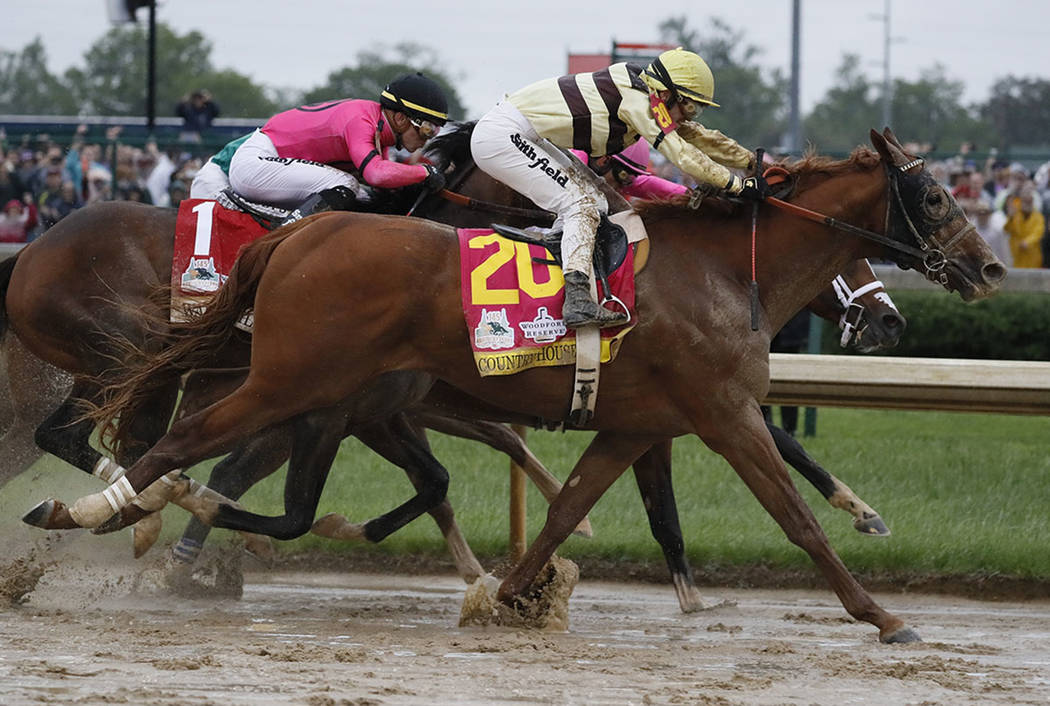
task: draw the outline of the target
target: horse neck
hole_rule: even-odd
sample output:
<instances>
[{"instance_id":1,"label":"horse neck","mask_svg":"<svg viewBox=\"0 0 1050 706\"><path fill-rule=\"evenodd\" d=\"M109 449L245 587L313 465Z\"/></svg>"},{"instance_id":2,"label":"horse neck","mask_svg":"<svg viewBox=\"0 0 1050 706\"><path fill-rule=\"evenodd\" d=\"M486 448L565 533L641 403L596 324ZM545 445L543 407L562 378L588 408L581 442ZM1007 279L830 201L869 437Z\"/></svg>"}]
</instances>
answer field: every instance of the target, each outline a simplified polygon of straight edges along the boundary
<instances>
[{"instance_id":1,"label":"horse neck","mask_svg":"<svg viewBox=\"0 0 1050 706\"><path fill-rule=\"evenodd\" d=\"M523 209L539 210L537 206L527 199L478 168L471 162L464 167L465 174L454 190L460 194L478 201ZM482 208L474 209L458 205L439 198L432 211L427 214L428 218L457 227L488 227L494 222L517 227L523 227L536 224L530 219L503 214L495 214ZM454 176L451 184L458 180Z\"/></svg>"},{"instance_id":2,"label":"horse neck","mask_svg":"<svg viewBox=\"0 0 1050 706\"><path fill-rule=\"evenodd\" d=\"M830 284L837 274L851 267L855 260L880 254L882 247L864 238L772 208L762 208L759 218L766 217L765 228L760 220L758 261L757 266L762 305L772 326L780 327ZM879 233L885 232L887 190L885 173L877 167L829 177L801 192L792 202L845 223ZM763 232L768 245L764 258L761 243Z\"/></svg>"}]
</instances>

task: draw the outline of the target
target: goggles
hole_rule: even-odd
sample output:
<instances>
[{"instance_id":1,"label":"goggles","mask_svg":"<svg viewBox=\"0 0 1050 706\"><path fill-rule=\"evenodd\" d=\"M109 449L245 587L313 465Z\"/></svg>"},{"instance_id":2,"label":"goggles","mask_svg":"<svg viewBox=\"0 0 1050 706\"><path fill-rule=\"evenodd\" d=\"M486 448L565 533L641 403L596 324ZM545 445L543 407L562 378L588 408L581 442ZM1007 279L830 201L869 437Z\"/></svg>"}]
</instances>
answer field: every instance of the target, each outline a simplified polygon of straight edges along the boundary
<instances>
[{"instance_id":1,"label":"goggles","mask_svg":"<svg viewBox=\"0 0 1050 706\"><path fill-rule=\"evenodd\" d=\"M418 120L410 117L409 120L410 122L424 139L429 139L437 134L440 128L432 122L427 120Z\"/></svg>"},{"instance_id":2,"label":"goggles","mask_svg":"<svg viewBox=\"0 0 1050 706\"><path fill-rule=\"evenodd\" d=\"M698 120L703 110L703 105L691 99L683 97L680 97L678 103L682 111L684 119L688 121Z\"/></svg>"}]
</instances>

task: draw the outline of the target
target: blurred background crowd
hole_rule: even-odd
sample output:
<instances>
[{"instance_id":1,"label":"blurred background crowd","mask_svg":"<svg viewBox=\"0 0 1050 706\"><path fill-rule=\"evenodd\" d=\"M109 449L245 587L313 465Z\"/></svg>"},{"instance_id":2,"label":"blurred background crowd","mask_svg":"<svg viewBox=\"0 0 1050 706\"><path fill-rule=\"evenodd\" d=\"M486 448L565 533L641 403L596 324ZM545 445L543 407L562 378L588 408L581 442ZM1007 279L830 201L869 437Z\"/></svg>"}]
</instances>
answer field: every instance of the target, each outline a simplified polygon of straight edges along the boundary
<instances>
[{"instance_id":1,"label":"blurred background crowd","mask_svg":"<svg viewBox=\"0 0 1050 706\"><path fill-rule=\"evenodd\" d=\"M43 133L10 144L0 128L0 204L4 204L0 222L0 242L29 242L74 210L100 200L130 200L174 208L188 195L192 180L212 150L200 142L198 130L186 130L177 143L162 147L150 139L140 145L121 142L121 126L106 127L104 140L89 140L88 125L80 125L70 139L55 139ZM954 157L928 161L930 172L950 190L981 233L1005 263L1013 267L1039 268L1050 265L1050 160L1033 169L998 159L994 151L976 159L974 146L965 142ZM681 183L682 175L653 150L651 168L658 175ZM913 153L924 154L925 145L906 145ZM419 157L402 152L399 157L408 161Z\"/></svg>"}]
</instances>

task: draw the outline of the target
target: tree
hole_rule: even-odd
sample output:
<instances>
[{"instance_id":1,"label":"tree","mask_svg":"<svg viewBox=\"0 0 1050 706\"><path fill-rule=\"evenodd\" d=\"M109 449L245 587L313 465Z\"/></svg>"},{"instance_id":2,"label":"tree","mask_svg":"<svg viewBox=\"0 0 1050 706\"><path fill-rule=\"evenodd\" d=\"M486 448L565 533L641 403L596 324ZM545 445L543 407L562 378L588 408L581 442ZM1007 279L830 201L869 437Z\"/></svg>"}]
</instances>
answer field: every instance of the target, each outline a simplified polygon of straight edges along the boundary
<instances>
[{"instance_id":1,"label":"tree","mask_svg":"<svg viewBox=\"0 0 1050 706\"><path fill-rule=\"evenodd\" d=\"M0 113L24 115L59 114L77 114L77 102L63 87L61 81L48 70L46 53L39 35L19 52L0 51Z\"/></svg>"},{"instance_id":2,"label":"tree","mask_svg":"<svg viewBox=\"0 0 1050 706\"><path fill-rule=\"evenodd\" d=\"M356 66L347 66L330 73L325 84L308 91L303 96L303 103L315 103L344 98L360 98L378 101L381 92L388 83L400 75L425 69L424 74L442 86L449 101L449 114L451 119L465 119L466 112L451 78L439 68L440 62L432 50L413 43L402 43L395 46L392 53L380 48L358 53Z\"/></svg>"},{"instance_id":3,"label":"tree","mask_svg":"<svg viewBox=\"0 0 1050 706\"><path fill-rule=\"evenodd\" d=\"M854 54L845 54L837 71L837 81L828 91L825 96L804 119L803 130L806 141L822 154L846 154L867 138L869 129L878 125L881 114L881 106L872 99L873 85L859 70L860 58Z\"/></svg>"},{"instance_id":4,"label":"tree","mask_svg":"<svg viewBox=\"0 0 1050 706\"><path fill-rule=\"evenodd\" d=\"M157 115L170 115L176 103L195 88L208 88L222 108L224 117L265 117L274 111L274 103L267 98L264 90L246 77L231 70L216 71L211 61L212 43L196 30L180 36L163 23L158 23L156 29L156 64L159 68L156 78ZM80 107L79 113L121 116L144 115L146 111L147 35L146 29L137 25L124 25L111 29L84 54L84 69L74 68L67 70L63 81L67 90Z\"/></svg>"},{"instance_id":5,"label":"tree","mask_svg":"<svg viewBox=\"0 0 1050 706\"><path fill-rule=\"evenodd\" d=\"M955 152L962 143L988 144L992 139L992 127L986 122L981 120L974 109L964 107L960 102L964 91L964 83L948 79L943 66L938 64L921 72L919 81L912 82L899 79L894 81L891 128L902 140L928 145L931 151ZM821 153L846 154L859 144L865 144L869 129L882 129L881 91L860 72L860 61L857 55L845 54L838 72L838 80L804 120L804 131L812 145Z\"/></svg>"},{"instance_id":6,"label":"tree","mask_svg":"<svg viewBox=\"0 0 1050 706\"><path fill-rule=\"evenodd\" d=\"M758 47L746 43L741 32L733 30L728 24L717 18L711 18L711 34L705 36L689 27L684 16L667 18L657 26L663 41L679 45L700 55L710 67L715 78L715 99L722 107L705 111L702 118L704 126L721 130L742 144L752 147L765 146L774 147L780 144L787 128L786 119L787 82L780 72L774 71L767 80L755 61L762 51Z\"/></svg>"},{"instance_id":7,"label":"tree","mask_svg":"<svg viewBox=\"0 0 1050 706\"><path fill-rule=\"evenodd\" d=\"M918 81L914 83L896 79L892 103L893 129L899 138L930 144L933 151L954 153L963 142L988 145L991 139L992 127L980 119L975 110L966 109L961 103L965 85L960 81L953 81L948 78L942 65L937 64L932 68L923 70Z\"/></svg>"},{"instance_id":8,"label":"tree","mask_svg":"<svg viewBox=\"0 0 1050 706\"><path fill-rule=\"evenodd\" d=\"M1018 147L1046 147L1050 141L1050 80L1010 76L997 80L992 89L992 94L988 101L980 107L980 112L995 128L999 141L999 148L1004 151Z\"/></svg>"}]
</instances>

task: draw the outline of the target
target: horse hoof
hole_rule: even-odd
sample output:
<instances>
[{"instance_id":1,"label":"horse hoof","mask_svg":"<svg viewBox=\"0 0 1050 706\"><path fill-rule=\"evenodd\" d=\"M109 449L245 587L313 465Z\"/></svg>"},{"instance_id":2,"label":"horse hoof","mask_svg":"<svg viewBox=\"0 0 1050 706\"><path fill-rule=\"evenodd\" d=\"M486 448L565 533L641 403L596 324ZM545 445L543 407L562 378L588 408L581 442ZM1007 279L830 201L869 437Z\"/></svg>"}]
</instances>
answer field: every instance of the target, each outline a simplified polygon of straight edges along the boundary
<instances>
[{"instance_id":1,"label":"horse hoof","mask_svg":"<svg viewBox=\"0 0 1050 706\"><path fill-rule=\"evenodd\" d=\"M158 512L154 512L144 518L133 526L133 548L134 558L137 559L144 555L155 543L160 533L163 523L161 514Z\"/></svg>"},{"instance_id":2,"label":"horse hoof","mask_svg":"<svg viewBox=\"0 0 1050 706\"><path fill-rule=\"evenodd\" d=\"M573 535L589 539L593 537L593 531L590 523L589 518L585 517L576 527L573 532Z\"/></svg>"},{"instance_id":3,"label":"horse hoof","mask_svg":"<svg viewBox=\"0 0 1050 706\"><path fill-rule=\"evenodd\" d=\"M878 514L856 519L853 524L854 528L860 533L871 536L888 536L892 533Z\"/></svg>"},{"instance_id":4,"label":"horse hoof","mask_svg":"<svg viewBox=\"0 0 1050 706\"><path fill-rule=\"evenodd\" d=\"M247 552L262 562L268 567L272 567L275 561L276 556L276 552L271 538L263 535L245 532L240 532L245 543L244 548Z\"/></svg>"},{"instance_id":5,"label":"horse hoof","mask_svg":"<svg viewBox=\"0 0 1050 706\"><path fill-rule=\"evenodd\" d=\"M94 535L101 535L111 533L119 530L126 526L120 513L116 513L108 519L91 530Z\"/></svg>"},{"instance_id":6,"label":"horse hoof","mask_svg":"<svg viewBox=\"0 0 1050 706\"><path fill-rule=\"evenodd\" d=\"M22 516L22 521L29 525L49 530L68 529L75 529L81 527L71 517L65 504L58 500L48 499L40 503Z\"/></svg>"},{"instance_id":7,"label":"horse hoof","mask_svg":"<svg viewBox=\"0 0 1050 706\"><path fill-rule=\"evenodd\" d=\"M906 626L902 626L893 632L886 635L880 635L880 642L887 644L902 644L914 642L921 642L922 640L918 633L913 629Z\"/></svg>"}]
</instances>

